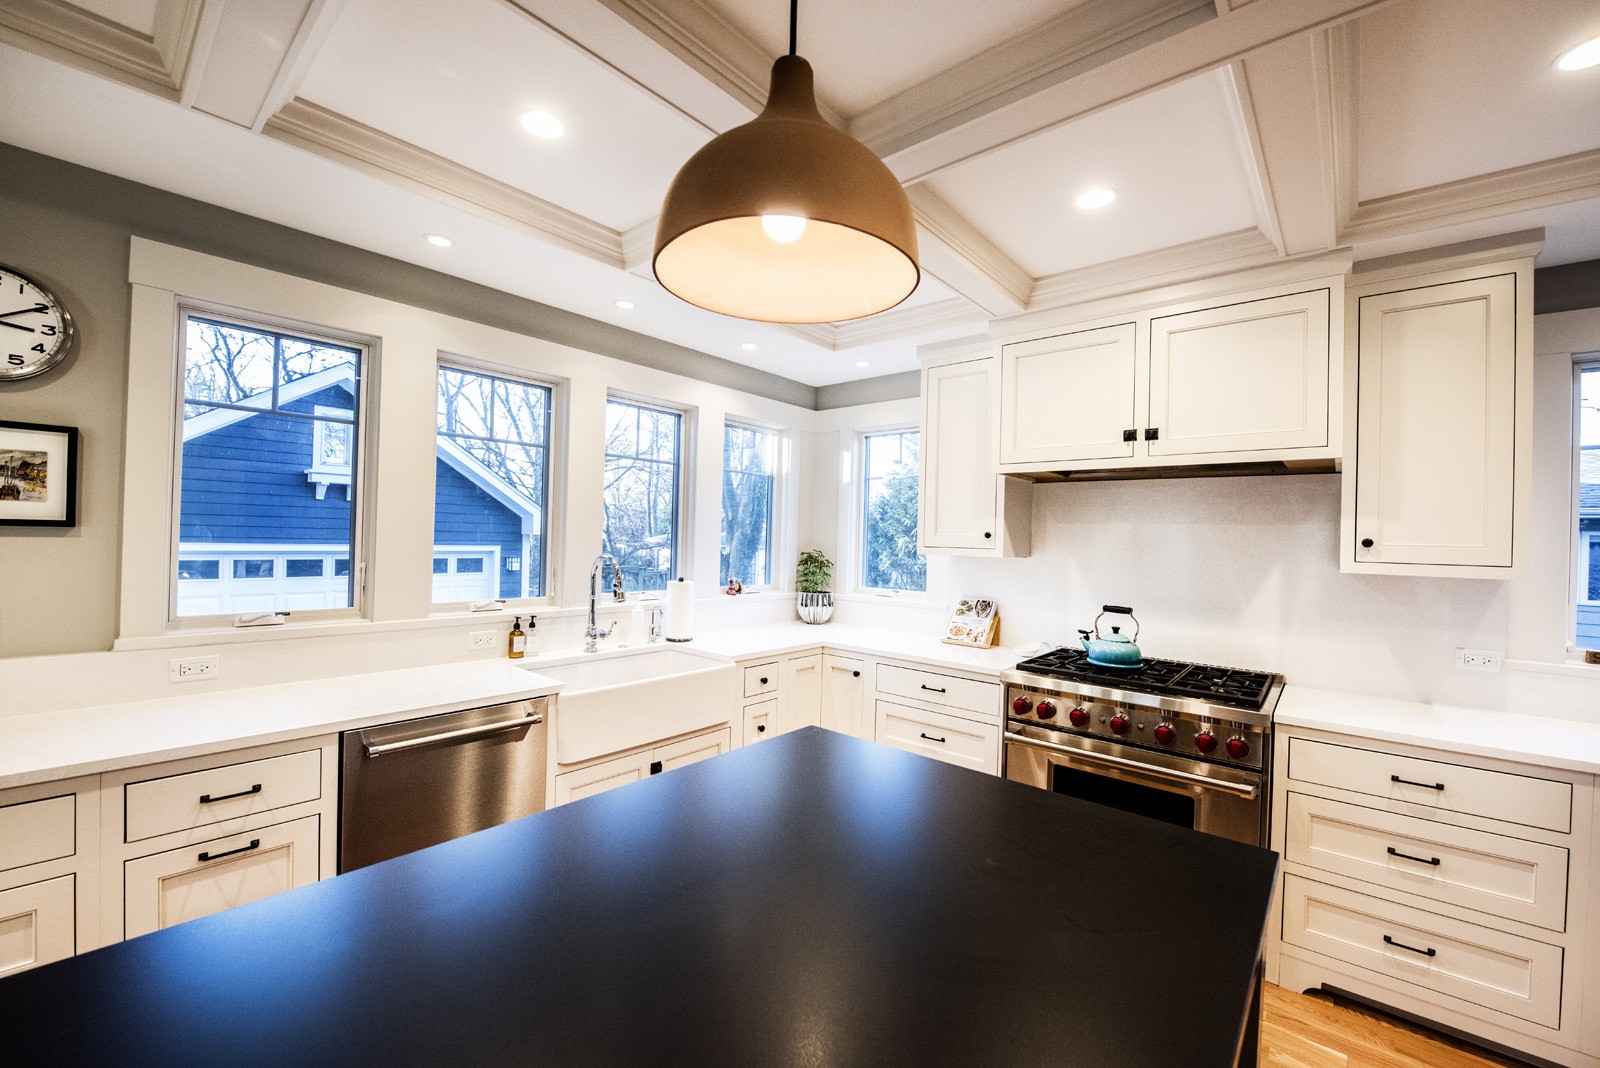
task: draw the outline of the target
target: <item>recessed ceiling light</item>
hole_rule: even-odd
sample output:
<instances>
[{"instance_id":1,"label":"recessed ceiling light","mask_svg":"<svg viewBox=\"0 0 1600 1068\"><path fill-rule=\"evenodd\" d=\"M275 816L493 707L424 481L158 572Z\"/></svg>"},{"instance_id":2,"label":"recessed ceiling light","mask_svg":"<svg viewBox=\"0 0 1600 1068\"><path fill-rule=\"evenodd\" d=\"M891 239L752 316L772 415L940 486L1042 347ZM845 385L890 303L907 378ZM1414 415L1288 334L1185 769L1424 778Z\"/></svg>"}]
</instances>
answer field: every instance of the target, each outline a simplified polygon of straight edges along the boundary
<instances>
[{"instance_id":1,"label":"recessed ceiling light","mask_svg":"<svg viewBox=\"0 0 1600 1068\"><path fill-rule=\"evenodd\" d=\"M1577 71L1600 65L1600 36L1586 41L1563 53L1556 62L1557 68L1564 71Z\"/></svg>"},{"instance_id":2,"label":"recessed ceiling light","mask_svg":"<svg viewBox=\"0 0 1600 1068\"><path fill-rule=\"evenodd\" d=\"M866 368L870 367L870 362L865 360L855 361L855 366L858 368Z\"/></svg>"},{"instance_id":3,"label":"recessed ceiling light","mask_svg":"<svg viewBox=\"0 0 1600 1068\"><path fill-rule=\"evenodd\" d=\"M1114 190L1107 188L1094 188L1081 193L1075 200L1075 205L1081 209L1090 210L1107 206L1115 200L1117 195Z\"/></svg>"},{"instance_id":4,"label":"recessed ceiling light","mask_svg":"<svg viewBox=\"0 0 1600 1068\"><path fill-rule=\"evenodd\" d=\"M450 237L436 233L429 233L424 235L426 241L434 246L442 248L448 248L454 245L454 241Z\"/></svg>"},{"instance_id":5,"label":"recessed ceiling light","mask_svg":"<svg viewBox=\"0 0 1600 1068\"><path fill-rule=\"evenodd\" d=\"M741 344L741 349L745 351L756 351L758 347L756 343L747 341Z\"/></svg>"},{"instance_id":6,"label":"recessed ceiling light","mask_svg":"<svg viewBox=\"0 0 1600 1068\"><path fill-rule=\"evenodd\" d=\"M545 139L554 139L562 137L566 131L565 123L547 112L531 110L520 114L520 123L530 133Z\"/></svg>"},{"instance_id":7,"label":"recessed ceiling light","mask_svg":"<svg viewBox=\"0 0 1600 1068\"><path fill-rule=\"evenodd\" d=\"M632 310L635 306L635 302L631 300L619 298L614 301L614 305L621 310Z\"/></svg>"}]
</instances>

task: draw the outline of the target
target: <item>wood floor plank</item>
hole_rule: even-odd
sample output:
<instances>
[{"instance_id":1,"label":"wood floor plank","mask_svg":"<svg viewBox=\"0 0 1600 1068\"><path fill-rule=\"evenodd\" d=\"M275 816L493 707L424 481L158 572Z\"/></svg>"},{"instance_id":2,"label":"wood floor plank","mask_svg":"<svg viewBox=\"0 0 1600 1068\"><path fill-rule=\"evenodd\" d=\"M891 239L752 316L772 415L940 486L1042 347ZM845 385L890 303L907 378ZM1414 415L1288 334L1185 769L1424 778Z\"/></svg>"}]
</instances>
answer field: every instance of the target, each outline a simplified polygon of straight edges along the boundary
<instances>
[{"instance_id":1,"label":"wood floor plank","mask_svg":"<svg viewBox=\"0 0 1600 1068\"><path fill-rule=\"evenodd\" d=\"M1509 1060L1321 993L1302 994L1267 984L1264 991L1260 1057L1261 1068L1524 1068L1523 1062Z\"/></svg>"}]
</instances>

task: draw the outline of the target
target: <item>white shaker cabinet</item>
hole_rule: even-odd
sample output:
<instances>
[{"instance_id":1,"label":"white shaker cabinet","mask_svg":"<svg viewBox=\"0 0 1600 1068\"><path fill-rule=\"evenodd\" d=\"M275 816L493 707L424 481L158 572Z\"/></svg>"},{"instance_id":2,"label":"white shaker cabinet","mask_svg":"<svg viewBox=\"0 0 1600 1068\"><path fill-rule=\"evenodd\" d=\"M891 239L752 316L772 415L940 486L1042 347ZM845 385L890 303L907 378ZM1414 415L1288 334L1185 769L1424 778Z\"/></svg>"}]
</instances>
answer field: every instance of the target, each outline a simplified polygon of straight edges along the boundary
<instances>
[{"instance_id":1,"label":"white shaker cabinet","mask_svg":"<svg viewBox=\"0 0 1600 1068\"><path fill-rule=\"evenodd\" d=\"M1341 567L1348 572L1507 578L1518 563L1518 517L1526 515L1531 471L1532 312L1531 259L1368 285L1353 290L1355 430L1353 462L1346 462Z\"/></svg>"},{"instance_id":2,"label":"white shaker cabinet","mask_svg":"<svg viewBox=\"0 0 1600 1068\"><path fill-rule=\"evenodd\" d=\"M868 685L866 661L858 658L843 656L829 652L823 655L823 688L821 716L821 727L871 740L874 733L872 724L868 715L867 694Z\"/></svg>"},{"instance_id":3,"label":"white shaker cabinet","mask_svg":"<svg viewBox=\"0 0 1600 1068\"><path fill-rule=\"evenodd\" d=\"M780 663L780 675L779 704L782 722L780 731L785 732L803 727L820 725L821 719L823 687L823 655L819 652L788 657Z\"/></svg>"},{"instance_id":4,"label":"white shaker cabinet","mask_svg":"<svg viewBox=\"0 0 1600 1068\"><path fill-rule=\"evenodd\" d=\"M589 763L553 776L553 804L560 805L586 798L728 752L731 747L732 728L725 726L677 740Z\"/></svg>"},{"instance_id":5,"label":"white shaker cabinet","mask_svg":"<svg viewBox=\"0 0 1600 1068\"><path fill-rule=\"evenodd\" d=\"M999 457L1000 464L1057 464L1132 458L1135 452L1133 429L1140 425L1136 402L1137 326L1131 322L1003 345L1001 352L1000 440Z\"/></svg>"},{"instance_id":6,"label":"white shaker cabinet","mask_svg":"<svg viewBox=\"0 0 1600 1068\"><path fill-rule=\"evenodd\" d=\"M995 434L997 363L995 356L966 354L927 360L922 371L922 433L920 487L919 548L925 555L950 555L1024 557L1030 554L1032 482L996 473Z\"/></svg>"}]
</instances>

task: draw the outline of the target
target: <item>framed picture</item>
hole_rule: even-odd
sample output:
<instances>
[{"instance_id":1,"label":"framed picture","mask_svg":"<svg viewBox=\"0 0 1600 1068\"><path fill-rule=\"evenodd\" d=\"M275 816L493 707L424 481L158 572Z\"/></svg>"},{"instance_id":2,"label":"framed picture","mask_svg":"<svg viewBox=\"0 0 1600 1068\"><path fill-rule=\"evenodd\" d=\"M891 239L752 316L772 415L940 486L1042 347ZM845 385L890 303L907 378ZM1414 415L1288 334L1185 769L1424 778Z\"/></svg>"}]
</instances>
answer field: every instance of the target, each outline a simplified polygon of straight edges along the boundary
<instances>
[{"instance_id":1,"label":"framed picture","mask_svg":"<svg viewBox=\"0 0 1600 1068\"><path fill-rule=\"evenodd\" d=\"M76 473L78 442L78 428L0 421L0 525L54 527L73 527L76 522Z\"/></svg>"}]
</instances>

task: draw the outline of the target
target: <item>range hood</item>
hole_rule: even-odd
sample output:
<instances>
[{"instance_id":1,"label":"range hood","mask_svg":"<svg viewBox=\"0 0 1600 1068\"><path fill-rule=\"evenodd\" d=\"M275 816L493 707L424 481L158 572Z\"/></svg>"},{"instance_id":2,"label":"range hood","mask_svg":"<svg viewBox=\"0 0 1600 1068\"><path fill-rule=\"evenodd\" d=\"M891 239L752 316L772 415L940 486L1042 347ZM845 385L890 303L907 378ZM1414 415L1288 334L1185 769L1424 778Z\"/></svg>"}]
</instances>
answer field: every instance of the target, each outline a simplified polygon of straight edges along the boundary
<instances>
[{"instance_id":1,"label":"range hood","mask_svg":"<svg viewBox=\"0 0 1600 1068\"><path fill-rule=\"evenodd\" d=\"M1340 470L1340 462L1335 459L1227 463L1225 464L1177 465L1015 473L1014 476L1035 482L1051 482L1120 481L1209 477L1233 477L1332 473Z\"/></svg>"}]
</instances>

